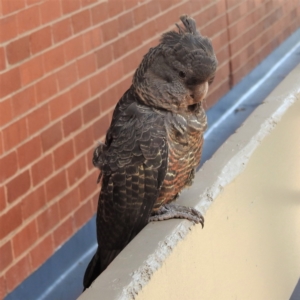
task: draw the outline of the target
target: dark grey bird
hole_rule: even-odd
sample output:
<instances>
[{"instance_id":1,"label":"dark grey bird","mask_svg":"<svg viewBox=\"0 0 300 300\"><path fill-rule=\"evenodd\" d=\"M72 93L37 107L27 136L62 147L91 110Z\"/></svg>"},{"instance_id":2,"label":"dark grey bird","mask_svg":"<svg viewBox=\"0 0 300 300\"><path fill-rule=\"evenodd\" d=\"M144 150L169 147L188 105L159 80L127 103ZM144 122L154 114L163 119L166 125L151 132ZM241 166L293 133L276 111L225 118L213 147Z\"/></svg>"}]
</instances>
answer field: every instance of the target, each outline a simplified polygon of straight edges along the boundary
<instances>
[{"instance_id":1,"label":"dark grey bird","mask_svg":"<svg viewBox=\"0 0 300 300\"><path fill-rule=\"evenodd\" d=\"M107 133L105 143L98 146L94 151L93 164L101 170L99 178L103 181L99 199L96 224L97 230L98 249L88 266L84 278L84 289L88 288L91 284L121 251L141 230L148 222L173 218L184 218L203 225L204 219L200 212L192 208L177 205L173 202L183 188L192 184L195 172L195 168L199 165L203 141L203 134L207 125L206 116L203 107L203 101L214 78L217 67L217 60L210 40L200 35L196 28L196 22L190 17L186 15L180 17L183 26L177 25L179 32L171 31L163 34L158 46L150 49L135 72L131 86L119 101L114 111L112 121Z\"/></svg>"}]
</instances>

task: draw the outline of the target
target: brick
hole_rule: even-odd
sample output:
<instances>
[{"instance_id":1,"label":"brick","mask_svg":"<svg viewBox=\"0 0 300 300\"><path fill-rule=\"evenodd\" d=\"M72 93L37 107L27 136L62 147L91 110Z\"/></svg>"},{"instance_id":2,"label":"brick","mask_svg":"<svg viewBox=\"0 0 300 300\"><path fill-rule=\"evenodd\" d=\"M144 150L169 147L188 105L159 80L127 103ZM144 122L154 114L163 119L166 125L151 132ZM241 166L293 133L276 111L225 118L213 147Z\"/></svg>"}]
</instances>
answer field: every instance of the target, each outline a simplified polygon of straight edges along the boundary
<instances>
[{"instance_id":1,"label":"brick","mask_svg":"<svg viewBox=\"0 0 300 300\"><path fill-rule=\"evenodd\" d=\"M29 57L30 56L29 41L29 36L25 36L25 37L19 39L8 44L6 48L7 58L10 65L11 63L11 65L21 61Z\"/></svg>"},{"instance_id":2,"label":"brick","mask_svg":"<svg viewBox=\"0 0 300 300\"><path fill-rule=\"evenodd\" d=\"M152 1L148 3L146 3L147 18L151 18L157 15L158 14L159 14L160 7L159 6L159 2L157 1Z\"/></svg>"},{"instance_id":3,"label":"brick","mask_svg":"<svg viewBox=\"0 0 300 300\"><path fill-rule=\"evenodd\" d=\"M0 224L6 224L6 226L0 226L0 239L2 239L8 235L11 232L23 223L22 222L21 207L20 205L16 205L12 207L8 210L8 211L0 216Z\"/></svg>"},{"instance_id":4,"label":"brick","mask_svg":"<svg viewBox=\"0 0 300 300\"><path fill-rule=\"evenodd\" d=\"M120 99L123 95L130 87L132 83L132 78L130 77L126 77L128 78L123 78L121 82L119 82L119 84L114 87L118 90L117 91L116 94L118 99Z\"/></svg>"},{"instance_id":5,"label":"brick","mask_svg":"<svg viewBox=\"0 0 300 300\"><path fill-rule=\"evenodd\" d=\"M33 186L37 185L39 183L48 177L53 171L53 165L52 154L49 154L34 164L31 168L31 172L32 176Z\"/></svg>"},{"instance_id":6,"label":"brick","mask_svg":"<svg viewBox=\"0 0 300 300\"><path fill-rule=\"evenodd\" d=\"M113 84L122 78L124 73L123 68L123 63L122 61L118 61L114 63L114 64L107 68L107 71L108 85L112 85Z\"/></svg>"},{"instance_id":7,"label":"brick","mask_svg":"<svg viewBox=\"0 0 300 300\"><path fill-rule=\"evenodd\" d=\"M52 25L52 33L54 42L57 43L66 39L72 35L71 23L71 19L69 18L67 18Z\"/></svg>"},{"instance_id":8,"label":"brick","mask_svg":"<svg viewBox=\"0 0 300 300\"><path fill-rule=\"evenodd\" d=\"M46 182L46 199L48 202L65 191L67 187L66 176L66 174L64 170L59 173Z\"/></svg>"},{"instance_id":9,"label":"brick","mask_svg":"<svg viewBox=\"0 0 300 300\"><path fill-rule=\"evenodd\" d=\"M10 239L9 241L5 243L5 244L0 247L0 258L1 256L0 264L0 268L1 272L3 270L11 264L13 260L12 247Z\"/></svg>"},{"instance_id":10,"label":"brick","mask_svg":"<svg viewBox=\"0 0 300 300\"><path fill-rule=\"evenodd\" d=\"M151 38L156 35L157 32L156 21L154 20L149 23L144 24L140 29L142 30L142 36L146 36L150 38ZM155 46L159 43L157 43L155 41L154 46ZM149 50L149 49L150 48L146 49ZM147 50L146 52L148 52Z\"/></svg>"},{"instance_id":11,"label":"brick","mask_svg":"<svg viewBox=\"0 0 300 300\"><path fill-rule=\"evenodd\" d=\"M228 8L231 8L238 5L240 2L240 0L228 0L228 4L227 2Z\"/></svg>"},{"instance_id":12,"label":"brick","mask_svg":"<svg viewBox=\"0 0 300 300\"><path fill-rule=\"evenodd\" d=\"M80 0L65 0L61 1L61 2L63 14L67 14L75 11L79 9L80 9Z\"/></svg>"},{"instance_id":13,"label":"brick","mask_svg":"<svg viewBox=\"0 0 300 300\"><path fill-rule=\"evenodd\" d=\"M106 65L110 62L112 61L113 57L113 50L111 44L100 49L95 52L96 56L97 64L97 68L101 68Z\"/></svg>"},{"instance_id":14,"label":"brick","mask_svg":"<svg viewBox=\"0 0 300 300\"><path fill-rule=\"evenodd\" d=\"M4 186L1 186L0 189L0 211L3 211L5 208L7 204L6 203L6 198ZM2 179L1 180L2 182Z\"/></svg>"},{"instance_id":15,"label":"brick","mask_svg":"<svg viewBox=\"0 0 300 300\"><path fill-rule=\"evenodd\" d=\"M49 102L50 116L51 120L54 120L64 115L70 111L71 107L71 99L70 92L68 91L63 94L58 96Z\"/></svg>"},{"instance_id":16,"label":"brick","mask_svg":"<svg viewBox=\"0 0 300 300\"><path fill-rule=\"evenodd\" d=\"M87 76L96 71L96 58L94 53L92 53L88 55L77 61L77 66L79 77L80 78Z\"/></svg>"},{"instance_id":17,"label":"brick","mask_svg":"<svg viewBox=\"0 0 300 300\"><path fill-rule=\"evenodd\" d=\"M211 93L210 93L205 102L207 106L205 108L206 110L213 106L218 100L230 90L229 81L230 80L225 80L216 90Z\"/></svg>"},{"instance_id":18,"label":"brick","mask_svg":"<svg viewBox=\"0 0 300 300\"><path fill-rule=\"evenodd\" d=\"M40 103L46 100L52 96L57 93L58 89L56 79L57 81L56 74L54 74L42 79L41 81L37 82L36 87L36 97L37 103Z\"/></svg>"},{"instance_id":19,"label":"brick","mask_svg":"<svg viewBox=\"0 0 300 300\"><path fill-rule=\"evenodd\" d=\"M97 0L81 0L81 6L83 7L91 4L95 2L97 2Z\"/></svg>"},{"instance_id":20,"label":"brick","mask_svg":"<svg viewBox=\"0 0 300 300\"><path fill-rule=\"evenodd\" d=\"M71 85L77 81L78 77L77 65L76 62L75 62L70 65L65 67L57 73L57 77L59 90L63 90Z\"/></svg>"},{"instance_id":21,"label":"brick","mask_svg":"<svg viewBox=\"0 0 300 300\"><path fill-rule=\"evenodd\" d=\"M78 57L84 53L83 41L83 37L81 35L79 36L74 38L64 43L63 48L64 46L64 54L67 62L77 58Z\"/></svg>"},{"instance_id":22,"label":"brick","mask_svg":"<svg viewBox=\"0 0 300 300\"><path fill-rule=\"evenodd\" d=\"M2 132L0 132L0 153L1 157L4 152L4 149L2 136Z\"/></svg>"},{"instance_id":23,"label":"brick","mask_svg":"<svg viewBox=\"0 0 300 300\"><path fill-rule=\"evenodd\" d=\"M67 215L71 214L79 205L80 201L79 196L79 191L77 187L70 192L59 200L58 204L59 208L60 219L64 219Z\"/></svg>"},{"instance_id":24,"label":"brick","mask_svg":"<svg viewBox=\"0 0 300 300\"><path fill-rule=\"evenodd\" d=\"M22 86L25 86L34 81L40 78L44 75L45 71L44 72L43 57L41 56L36 56L27 61L22 63L20 66L21 82Z\"/></svg>"},{"instance_id":25,"label":"brick","mask_svg":"<svg viewBox=\"0 0 300 300\"><path fill-rule=\"evenodd\" d=\"M18 162L16 152L14 152L16 151L12 152L7 155L0 158L0 171L1 169L0 178L0 182L4 182L4 181L12 176L17 172L18 168Z\"/></svg>"},{"instance_id":26,"label":"brick","mask_svg":"<svg viewBox=\"0 0 300 300\"><path fill-rule=\"evenodd\" d=\"M4 70L6 67L6 65L5 52L3 47L1 47L0 50L0 71Z\"/></svg>"},{"instance_id":27,"label":"brick","mask_svg":"<svg viewBox=\"0 0 300 300\"><path fill-rule=\"evenodd\" d=\"M94 24L94 25L104 21L108 19L108 7L107 2L103 2L96 6L91 8L92 23Z\"/></svg>"},{"instance_id":28,"label":"brick","mask_svg":"<svg viewBox=\"0 0 300 300\"><path fill-rule=\"evenodd\" d=\"M90 152L89 152L85 155L87 164L87 168L88 172L92 170L94 170L95 172L95 169L97 173L98 171L98 174L94 175L96 176L94 177L98 179L99 175L98 169L97 171L94 166L91 159L92 155L91 156L92 151ZM93 147L94 149L97 142L94 142L94 147ZM101 142L104 142L105 139L102 139Z\"/></svg>"},{"instance_id":29,"label":"brick","mask_svg":"<svg viewBox=\"0 0 300 300\"><path fill-rule=\"evenodd\" d=\"M77 210L74 214L75 225L77 229L81 228L92 216L94 212L92 208L92 202L90 201L88 201L85 203L80 207Z\"/></svg>"},{"instance_id":30,"label":"brick","mask_svg":"<svg viewBox=\"0 0 300 300\"><path fill-rule=\"evenodd\" d=\"M80 128L82 124L81 109L80 111L79 109L67 116L62 120L63 126L63 131L64 137L66 137Z\"/></svg>"},{"instance_id":31,"label":"brick","mask_svg":"<svg viewBox=\"0 0 300 300\"><path fill-rule=\"evenodd\" d=\"M1 27L0 36L0 43L10 40L17 36L18 32L17 21L16 15L10 15L12 16L5 17L1 17L0 22L0 29Z\"/></svg>"},{"instance_id":32,"label":"brick","mask_svg":"<svg viewBox=\"0 0 300 300\"><path fill-rule=\"evenodd\" d=\"M40 130L49 123L50 119L49 114L49 105L47 104L44 105L38 108L27 116L27 121L29 134L31 135Z\"/></svg>"},{"instance_id":33,"label":"brick","mask_svg":"<svg viewBox=\"0 0 300 300\"><path fill-rule=\"evenodd\" d=\"M23 199L21 203L22 216L23 220L25 220L42 209L45 205L46 203L46 199L44 186L40 186L40 187L29 194L25 197ZM47 166L48 165L44 166L47 167Z\"/></svg>"},{"instance_id":34,"label":"brick","mask_svg":"<svg viewBox=\"0 0 300 300\"><path fill-rule=\"evenodd\" d=\"M130 10L129 12L122 15L118 17L118 32L121 33L122 33L132 28L133 26L133 14Z\"/></svg>"},{"instance_id":35,"label":"brick","mask_svg":"<svg viewBox=\"0 0 300 300\"><path fill-rule=\"evenodd\" d=\"M92 129L93 128L89 127L88 128L76 135L74 139L75 139L75 148L76 154L78 154L87 149L91 148L91 147L93 144L93 138Z\"/></svg>"},{"instance_id":36,"label":"brick","mask_svg":"<svg viewBox=\"0 0 300 300\"><path fill-rule=\"evenodd\" d=\"M0 103L0 126L4 125L12 120L13 115L12 108L12 100L9 98L1 102Z\"/></svg>"},{"instance_id":37,"label":"brick","mask_svg":"<svg viewBox=\"0 0 300 300\"><path fill-rule=\"evenodd\" d=\"M122 59L123 65L124 74L127 74L135 70L139 65L141 61L142 57L139 56L137 52L134 52Z\"/></svg>"},{"instance_id":38,"label":"brick","mask_svg":"<svg viewBox=\"0 0 300 300\"><path fill-rule=\"evenodd\" d=\"M142 33L143 35L143 29L141 28L136 28L138 29L133 29L135 30L127 34L126 35L127 41L126 45L127 43L128 50L131 50L136 48L140 46L143 42L143 38Z\"/></svg>"},{"instance_id":39,"label":"brick","mask_svg":"<svg viewBox=\"0 0 300 300\"><path fill-rule=\"evenodd\" d=\"M10 69L10 70L4 73L0 74L0 87L1 85L0 94L0 98L4 97L18 90L21 86L20 72L19 68L13 68L15 69Z\"/></svg>"},{"instance_id":40,"label":"brick","mask_svg":"<svg viewBox=\"0 0 300 300\"><path fill-rule=\"evenodd\" d=\"M117 19L115 19L110 21L109 21L103 24L101 28L102 30L103 41L106 42L117 37L118 35L118 23Z\"/></svg>"},{"instance_id":41,"label":"brick","mask_svg":"<svg viewBox=\"0 0 300 300\"><path fill-rule=\"evenodd\" d=\"M44 28L43 28L31 34L30 36L31 50L32 54L38 53L39 52L51 46L52 44L51 27L49 26Z\"/></svg>"},{"instance_id":42,"label":"brick","mask_svg":"<svg viewBox=\"0 0 300 300\"><path fill-rule=\"evenodd\" d=\"M115 103L118 101L116 94L114 90L111 89L107 91L100 96L100 102L101 112L104 113L113 108Z\"/></svg>"},{"instance_id":43,"label":"brick","mask_svg":"<svg viewBox=\"0 0 300 300\"><path fill-rule=\"evenodd\" d=\"M46 72L49 72L58 68L65 64L64 50L64 46L59 46L55 48L54 48L43 54L43 59L44 67Z\"/></svg>"},{"instance_id":44,"label":"brick","mask_svg":"<svg viewBox=\"0 0 300 300\"><path fill-rule=\"evenodd\" d=\"M254 2L250 1L244 1L246 2L242 2L232 9L231 8L228 12L228 18L229 24L230 24L238 20L244 16L254 8L255 4Z\"/></svg>"},{"instance_id":45,"label":"brick","mask_svg":"<svg viewBox=\"0 0 300 300\"><path fill-rule=\"evenodd\" d=\"M118 101L123 95L126 90L126 88L124 91L123 86L121 83L121 81L119 84L114 86L110 89L110 93L115 96L111 98L111 107L114 108Z\"/></svg>"},{"instance_id":46,"label":"brick","mask_svg":"<svg viewBox=\"0 0 300 300\"><path fill-rule=\"evenodd\" d=\"M4 299L7 294L6 281L4 275L2 276L0 276L0 299Z\"/></svg>"},{"instance_id":47,"label":"brick","mask_svg":"<svg viewBox=\"0 0 300 300\"><path fill-rule=\"evenodd\" d=\"M128 52L130 48L129 48L130 46L128 45L129 41L127 37L128 36L124 36L124 37L117 39L112 45L113 51L113 55L114 59L116 59L124 55Z\"/></svg>"},{"instance_id":48,"label":"brick","mask_svg":"<svg viewBox=\"0 0 300 300\"><path fill-rule=\"evenodd\" d=\"M59 169L63 167L69 162L74 159L74 149L73 142L71 139L64 144L58 148L53 152L55 170Z\"/></svg>"},{"instance_id":49,"label":"brick","mask_svg":"<svg viewBox=\"0 0 300 300\"><path fill-rule=\"evenodd\" d=\"M228 78L230 74L229 64L225 64L227 63L223 64L218 66L218 70L215 77L213 86L211 87L217 86L218 84L224 80L224 78Z\"/></svg>"},{"instance_id":50,"label":"brick","mask_svg":"<svg viewBox=\"0 0 300 300\"><path fill-rule=\"evenodd\" d=\"M45 238L37 245L31 250L29 255L31 260L32 268L34 270L41 266L53 253L54 251L54 247L52 235L49 235Z\"/></svg>"},{"instance_id":51,"label":"brick","mask_svg":"<svg viewBox=\"0 0 300 300\"><path fill-rule=\"evenodd\" d=\"M2 11L3 15L15 12L24 8L25 6L25 1L20 0L8 1L4 1L6 0L2 1L1 0L2 7Z\"/></svg>"},{"instance_id":52,"label":"brick","mask_svg":"<svg viewBox=\"0 0 300 300\"><path fill-rule=\"evenodd\" d=\"M121 13L122 13L123 9L124 9L123 4L123 2L121 1L112 0L108 0L108 11L109 15L111 18Z\"/></svg>"},{"instance_id":53,"label":"brick","mask_svg":"<svg viewBox=\"0 0 300 300\"><path fill-rule=\"evenodd\" d=\"M57 203L54 203L54 204L50 206L43 212L37 217L37 220L38 234L40 238L49 232L58 224L59 220L59 214L58 207Z\"/></svg>"},{"instance_id":54,"label":"brick","mask_svg":"<svg viewBox=\"0 0 300 300\"><path fill-rule=\"evenodd\" d=\"M70 187L71 186L84 176L87 170L86 169L86 163L85 156L82 156L71 164L68 168L67 171L67 176Z\"/></svg>"},{"instance_id":55,"label":"brick","mask_svg":"<svg viewBox=\"0 0 300 300\"><path fill-rule=\"evenodd\" d=\"M60 224L58 228L53 232L54 246L56 248L60 246L72 236L75 231L75 227L73 218L71 217L69 218L61 224Z\"/></svg>"},{"instance_id":56,"label":"brick","mask_svg":"<svg viewBox=\"0 0 300 300\"><path fill-rule=\"evenodd\" d=\"M107 114L103 116L93 124L93 134L94 140L98 140L103 137L106 133L110 124L109 122L109 118Z\"/></svg>"},{"instance_id":57,"label":"brick","mask_svg":"<svg viewBox=\"0 0 300 300\"><path fill-rule=\"evenodd\" d=\"M9 203L11 203L16 200L24 194L29 190L31 186L31 182L30 175L28 170L27 170L22 173L18 175L13 179L9 182L7 184L7 199Z\"/></svg>"},{"instance_id":58,"label":"brick","mask_svg":"<svg viewBox=\"0 0 300 300\"><path fill-rule=\"evenodd\" d=\"M87 80L85 81L80 83L73 87L70 91L71 95L72 107L75 107L79 105L89 98L90 96L89 80Z\"/></svg>"},{"instance_id":59,"label":"brick","mask_svg":"<svg viewBox=\"0 0 300 300\"><path fill-rule=\"evenodd\" d=\"M212 43L216 53L217 53L222 50L219 49L225 48L228 49L228 39L227 32L228 31L224 30L219 33L220 34L215 35L213 39L212 38Z\"/></svg>"},{"instance_id":60,"label":"brick","mask_svg":"<svg viewBox=\"0 0 300 300\"><path fill-rule=\"evenodd\" d=\"M3 135L4 149L7 151L14 147L20 143L28 137L28 133L27 126L25 118L22 118L17 121L4 129L2 130Z\"/></svg>"},{"instance_id":61,"label":"brick","mask_svg":"<svg viewBox=\"0 0 300 300\"><path fill-rule=\"evenodd\" d=\"M58 89L56 80L57 82L56 73L45 78L38 82L37 83L35 87L36 87L36 97L37 103L44 102L42 101L46 100L57 93Z\"/></svg>"},{"instance_id":62,"label":"brick","mask_svg":"<svg viewBox=\"0 0 300 300\"><path fill-rule=\"evenodd\" d=\"M213 21L201 31L202 34L211 38L212 38L220 32L220 28L226 28L226 17L225 15L221 15L220 17L214 19L214 21ZM215 50L216 52L216 49Z\"/></svg>"},{"instance_id":63,"label":"brick","mask_svg":"<svg viewBox=\"0 0 300 300\"><path fill-rule=\"evenodd\" d=\"M94 194L96 195L92 196L92 201L91 199L92 203L92 207L93 211L97 211L98 206L99 196L98 194Z\"/></svg>"},{"instance_id":64,"label":"brick","mask_svg":"<svg viewBox=\"0 0 300 300\"><path fill-rule=\"evenodd\" d=\"M40 136L38 136L33 138L21 146L17 149L17 152L19 164L20 169L28 165L29 164L33 161L39 158L42 152L41 145L41 141Z\"/></svg>"},{"instance_id":65,"label":"brick","mask_svg":"<svg viewBox=\"0 0 300 300\"><path fill-rule=\"evenodd\" d=\"M89 31L84 33L83 35L84 51L87 52L99 47L102 43L101 34L101 29L99 26L98 28L96 27Z\"/></svg>"},{"instance_id":66,"label":"brick","mask_svg":"<svg viewBox=\"0 0 300 300\"><path fill-rule=\"evenodd\" d=\"M13 237L12 241L14 256L16 258L20 256L22 254L36 242L38 238L36 221L35 219L28 224L20 231Z\"/></svg>"},{"instance_id":67,"label":"brick","mask_svg":"<svg viewBox=\"0 0 300 300\"><path fill-rule=\"evenodd\" d=\"M60 6L60 1L56 0L47 0L43 2L42 2L39 7L41 16L42 23L44 24L50 22L59 18L62 14L61 5Z\"/></svg>"},{"instance_id":68,"label":"brick","mask_svg":"<svg viewBox=\"0 0 300 300\"><path fill-rule=\"evenodd\" d=\"M147 19L147 6L145 5L141 5L139 6L133 10L134 22L135 25L137 25L141 23L146 21Z\"/></svg>"},{"instance_id":69,"label":"brick","mask_svg":"<svg viewBox=\"0 0 300 300\"><path fill-rule=\"evenodd\" d=\"M89 81L90 85L91 96L93 96L103 91L108 85L107 75L107 71L105 70L101 72L97 74L96 74L92 77L91 77Z\"/></svg>"},{"instance_id":70,"label":"brick","mask_svg":"<svg viewBox=\"0 0 300 300\"><path fill-rule=\"evenodd\" d=\"M18 20L18 32L21 34L25 32L38 27L41 23L40 17L39 8L38 6L34 6L30 7L25 10L20 11L17 16Z\"/></svg>"},{"instance_id":71,"label":"brick","mask_svg":"<svg viewBox=\"0 0 300 300\"><path fill-rule=\"evenodd\" d=\"M15 262L13 266L7 271L5 277L6 277L7 291L9 292L11 291L23 281L29 275L31 271L30 264L29 256L27 255L21 259L17 262Z\"/></svg>"},{"instance_id":72,"label":"brick","mask_svg":"<svg viewBox=\"0 0 300 300\"><path fill-rule=\"evenodd\" d=\"M62 138L62 129L61 122L58 122L47 129L43 132L41 133L42 145L43 152L45 152L47 151L57 144Z\"/></svg>"},{"instance_id":73,"label":"brick","mask_svg":"<svg viewBox=\"0 0 300 300\"><path fill-rule=\"evenodd\" d=\"M80 197L80 201L84 201L85 200L96 190L97 190L97 185L95 180L96 178L94 173L85 178L79 185L78 185Z\"/></svg>"},{"instance_id":74,"label":"brick","mask_svg":"<svg viewBox=\"0 0 300 300\"><path fill-rule=\"evenodd\" d=\"M87 123L96 118L99 117L100 113L100 107L99 98L97 98L88 103L83 107L83 117L84 123Z\"/></svg>"},{"instance_id":75,"label":"brick","mask_svg":"<svg viewBox=\"0 0 300 300\"><path fill-rule=\"evenodd\" d=\"M128 10L136 6L137 5L138 5L139 0L133 0L127 1L129 0L123 0L124 9L127 10Z\"/></svg>"},{"instance_id":76,"label":"brick","mask_svg":"<svg viewBox=\"0 0 300 300\"><path fill-rule=\"evenodd\" d=\"M71 19L72 21L73 32L76 34L77 33L82 31L87 28L91 25L91 21L90 10L88 9L86 10L80 11L79 13L72 15Z\"/></svg>"},{"instance_id":77,"label":"brick","mask_svg":"<svg viewBox=\"0 0 300 300\"><path fill-rule=\"evenodd\" d=\"M30 87L18 93L13 96L11 102L12 102L12 106L13 116L17 117L25 113L29 110L34 107L36 103L35 98L35 91L33 87L33 86Z\"/></svg>"},{"instance_id":78,"label":"brick","mask_svg":"<svg viewBox=\"0 0 300 300\"><path fill-rule=\"evenodd\" d=\"M43 1L41 0L26 0L26 2L28 6L36 4L39 2Z\"/></svg>"}]
</instances>

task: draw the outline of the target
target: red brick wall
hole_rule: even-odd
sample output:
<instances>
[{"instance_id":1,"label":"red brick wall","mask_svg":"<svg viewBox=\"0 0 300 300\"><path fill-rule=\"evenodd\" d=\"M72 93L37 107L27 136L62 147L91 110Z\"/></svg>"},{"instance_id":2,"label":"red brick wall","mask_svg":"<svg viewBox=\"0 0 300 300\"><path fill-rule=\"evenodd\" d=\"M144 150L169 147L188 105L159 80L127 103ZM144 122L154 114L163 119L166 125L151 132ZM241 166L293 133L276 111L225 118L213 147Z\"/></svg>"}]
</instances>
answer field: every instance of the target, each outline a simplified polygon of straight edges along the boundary
<instances>
[{"instance_id":1,"label":"red brick wall","mask_svg":"<svg viewBox=\"0 0 300 300\"><path fill-rule=\"evenodd\" d=\"M156 45L161 33L174 27L180 15L186 12L194 16L202 33L212 38L219 62L219 69L207 102L208 107L214 103L299 26L300 12L298 0L278 1L247 1L225 0L213 1L159 0L112 0L106 1L84 0L0 0L0 198L0 299L11 291L44 262L61 245L92 217L95 211L99 186L95 185L98 172L92 167L91 160L92 151L98 141L103 138L109 123L114 105L129 86L134 71L149 47Z\"/></svg>"}]
</instances>

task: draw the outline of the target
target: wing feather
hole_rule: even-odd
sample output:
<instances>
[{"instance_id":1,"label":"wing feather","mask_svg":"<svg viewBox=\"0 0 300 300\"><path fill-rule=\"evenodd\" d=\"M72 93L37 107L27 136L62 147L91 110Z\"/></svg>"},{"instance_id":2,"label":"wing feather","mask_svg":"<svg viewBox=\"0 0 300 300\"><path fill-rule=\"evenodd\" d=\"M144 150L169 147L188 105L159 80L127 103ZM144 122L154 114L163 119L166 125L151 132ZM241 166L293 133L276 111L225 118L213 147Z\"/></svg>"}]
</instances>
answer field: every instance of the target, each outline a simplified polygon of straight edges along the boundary
<instances>
[{"instance_id":1,"label":"wing feather","mask_svg":"<svg viewBox=\"0 0 300 300\"><path fill-rule=\"evenodd\" d=\"M97 217L97 235L99 247L102 249L115 251L123 249L129 242L147 223L153 207L158 195L167 170L167 160L168 152L166 142L166 133L164 127L164 120L150 108L146 108L134 102L125 109L118 118L116 117L108 133L109 137L109 144L106 148L101 157L102 187L99 199L99 203ZM105 268L106 263L102 262Z\"/></svg>"}]
</instances>

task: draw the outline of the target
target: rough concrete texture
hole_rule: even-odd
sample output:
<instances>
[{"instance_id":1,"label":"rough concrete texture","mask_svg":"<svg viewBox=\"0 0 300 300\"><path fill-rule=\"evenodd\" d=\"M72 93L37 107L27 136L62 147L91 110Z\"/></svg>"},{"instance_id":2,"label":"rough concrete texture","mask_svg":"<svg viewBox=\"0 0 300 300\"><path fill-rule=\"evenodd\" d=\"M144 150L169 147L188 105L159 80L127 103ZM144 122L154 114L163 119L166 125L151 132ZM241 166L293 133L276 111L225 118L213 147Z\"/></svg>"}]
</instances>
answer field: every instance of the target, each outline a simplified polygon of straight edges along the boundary
<instances>
[{"instance_id":1,"label":"rough concrete texture","mask_svg":"<svg viewBox=\"0 0 300 300\"><path fill-rule=\"evenodd\" d=\"M230 199L223 200L223 195L227 195L227 189L236 194L236 184L240 177L245 176L243 172L256 149L262 148L263 144L258 148L264 139L274 128L289 107L299 99L300 87L300 65L298 65L280 84L253 113L235 134L231 136L215 154L212 159L205 163L196 176L194 184L189 190L183 192L178 202L198 209L205 213L218 195L219 199L213 207L213 213L207 213L205 229L201 231L201 226L193 226L189 221L173 220L149 224L120 254L106 270L79 299L81 300L104 299L180 299L184 296L181 292L185 292L185 299L287 299L285 298L256 298L255 290L267 290L266 284L258 286L259 282L265 282L269 279L265 273L254 272L255 268L252 263L241 264L254 256L247 256L252 242L261 228L254 223L255 228L241 226L245 232L244 236L240 231L239 227L246 216L252 213L253 219L246 223L250 226L250 221L268 223L269 219L261 211L259 206L254 212L249 205L241 206L239 213L234 214L235 204L240 203L236 197L232 203ZM247 273L257 275L260 281L254 279L255 285L249 285L250 290L245 294L238 293L234 294L226 293L235 287L246 287L249 283L242 281L254 278L240 276ZM228 250L229 255L232 243L236 247L231 256L222 257L222 250L216 258L209 250L224 248ZM231 222L223 223L219 221L218 209L220 213L229 212L237 217ZM280 274L285 265L283 257L278 257L279 261L277 268L272 269L272 260L267 264L274 272ZM269 160L269 153L265 153L267 161L261 160L260 164L262 168L275 165L283 157L274 155L275 161L268 165L264 166ZM289 279L285 295L292 292L294 276ZM219 276L215 275L215 270L222 261L225 261L223 272L218 272ZM214 241L210 241L209 232L213 236L220 234L221 243L217 243L218 236ZM246 184L240 195L242 201L244 194L256 189L248 189ZM193 273L198 273L197 280L190 280L184 275L188 274L193 278ZM233 285L226 279L233 276L239 280ZM271 173L265 172L265 178L271 178L274 173L279 171L274 169ZM235 255L240 266L239 271L235 268ZM263 242L267 235L260 235L256 237ZM266 257L272 257L272 248L269 252L265 252ZM244 250L244 255L239 256L240 245ZM295 128L300 128L299 124L291 129L291 133L296 133ZM237 244L236 237L237 231L241 240ZM275 139L278 145L273 146L278 147L284 143ZM199 270L207 270L205 277ZM278 227L283 220L278 217ZM276 253L276 242L272 240L275 244L273 249ZM281 285L276 280L272 284ZM206 262L212 263L209 268ZM286 242L282 233L282 241ZM263 259L259 265L263 267ZM299 101L294 105L299 107ZM273 227L268 227L270 233ZM221 190L225 191L219 196ZM194 246L197 251L193 253ZM294 112L292 107L289 112ZM247 186L252 186L250 181ZM212 244L207 246L207 241ZM234 183L229 185L237 177ZM189 260L191 252L193 256ZM224 286L227 281L228 287Z\"/></svg>"}]
</instances>

